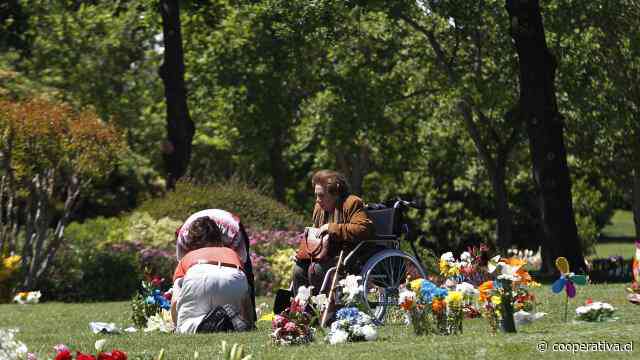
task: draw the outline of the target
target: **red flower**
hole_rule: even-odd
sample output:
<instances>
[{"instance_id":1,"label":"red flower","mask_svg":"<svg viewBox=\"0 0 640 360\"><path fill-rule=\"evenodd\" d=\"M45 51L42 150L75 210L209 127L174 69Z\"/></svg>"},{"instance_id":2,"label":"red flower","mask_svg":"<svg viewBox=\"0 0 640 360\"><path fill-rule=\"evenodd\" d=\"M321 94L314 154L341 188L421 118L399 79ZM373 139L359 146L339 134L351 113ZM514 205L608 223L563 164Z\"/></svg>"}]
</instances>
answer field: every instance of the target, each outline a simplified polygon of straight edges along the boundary
<instances>
[{"instance_id":1,"label":"red flower","mask_svg":"<svg viewBox=\"0 0 640 360\"><path fill-rule=\"evenodd\" d=\"M72 356L70 351L67 349L65 349L59 352L58 352L54 360L72 360Z\"/></svg>"},{"instance_id":2,"label":"red flower","mask_svg":"<svg viewBox=\"0 0 640 360\"><path fill-rule=\"evenodd\" d=\"M160 278L159 276L154 276L151 281L151 284L156 287L160 287L160 285L164 282L164 278Z\"/></svg>"},{"instance_id":3,"label":"red flower","mask_svg":"<svg viewBox=\"0 0 640 360\"><path fill-rule=\"evenodd\" d=\"M97 360L127 360L127 354L119 350L114 349L110 352L103 352L99 354Z\"/></svg>"},{"instance_id":4,"label":"red flower","mask_svg":"<svg viewBox=\"0 0 640 360\"><path fill-rule=\"evenodd\" d=\"M164 293L163 296L167 301L171 301L172 297L172 293L168 291Z\"/></svg>"},{"instance_id":5,"label":"red flower","mask_svg":"<svg viewBox=\"0 0 640 360\"><path fill-rule=\"evenodd\" d=\"M77 351L76 360L96 360L96 359L93 355L81 353L80 351Z\"/></svg>"},{"instance_id":6,"label":"red flower","mask_svg":"<svg viewBox=\"0 0 640 360\"><path fill-rule=\"evenodd\" d=\"M589 305L593 303L593 300L590 298L589 298L585 301L585 305Z\"/></svg>"},{"instance_id":7,"label":"red flower","mask_svg":"<svg viewBox=\"0 0 640 360\"><path fill-rule=\"evenodd\" d=\"M291 303L290 309L290 313L300 313L303 311L302 307L297 299L294 299Z\"/></svg>"}]
</instances>

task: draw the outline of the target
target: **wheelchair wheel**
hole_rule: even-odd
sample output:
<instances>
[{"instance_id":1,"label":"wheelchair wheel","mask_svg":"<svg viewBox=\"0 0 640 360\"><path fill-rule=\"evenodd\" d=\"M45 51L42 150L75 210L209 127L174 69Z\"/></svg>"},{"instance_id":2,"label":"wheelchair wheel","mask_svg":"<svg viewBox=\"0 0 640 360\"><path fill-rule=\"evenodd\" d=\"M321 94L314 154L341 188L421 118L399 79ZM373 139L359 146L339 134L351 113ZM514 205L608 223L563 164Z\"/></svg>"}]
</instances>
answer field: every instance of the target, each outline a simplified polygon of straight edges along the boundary
<instances>
[{"instance_id":1,"label":"wheelchair wheel","mask_svg":"<svg viewBox=\"0 0 640 360\"><path fill-rule=\"evenodd\" d=\"M364 288L363 295L363 302L370 315L380 323L384 323L385 315L390 307L398 307L399 293L399 289L401 285L406 283L407 275L414 279L420 277L425 278L424 271L416 259L400 250L390 249L381 251L368 260L363 269L361 274L363 281Z\"/></svg>"}]
</instances>

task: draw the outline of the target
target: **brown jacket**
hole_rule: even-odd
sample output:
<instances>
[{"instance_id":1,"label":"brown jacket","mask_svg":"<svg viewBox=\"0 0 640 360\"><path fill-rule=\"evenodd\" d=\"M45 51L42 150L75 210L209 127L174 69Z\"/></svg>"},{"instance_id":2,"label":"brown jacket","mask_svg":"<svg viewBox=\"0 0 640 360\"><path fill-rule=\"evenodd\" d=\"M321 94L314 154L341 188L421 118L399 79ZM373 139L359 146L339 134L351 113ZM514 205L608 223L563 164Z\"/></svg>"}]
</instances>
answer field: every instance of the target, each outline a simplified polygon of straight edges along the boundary
<instances>
[{"instance_id":1,"label":"brown jacket","mask_svg":"<svg viewBox=\"0 0 640 360\"><path fill-rule=\"evenodd\" d=\"M371 239L374 233L374 226L364 210L364 205L361 199L354 195L349 195L344 199L338 199L335 212L332 214L323 210L316 203L313 213L313 219L314 227L319 227L329 222L328 231L332 239L346 249L353 248L357 242L362 240Z\"/></svg>"}]
</instances>

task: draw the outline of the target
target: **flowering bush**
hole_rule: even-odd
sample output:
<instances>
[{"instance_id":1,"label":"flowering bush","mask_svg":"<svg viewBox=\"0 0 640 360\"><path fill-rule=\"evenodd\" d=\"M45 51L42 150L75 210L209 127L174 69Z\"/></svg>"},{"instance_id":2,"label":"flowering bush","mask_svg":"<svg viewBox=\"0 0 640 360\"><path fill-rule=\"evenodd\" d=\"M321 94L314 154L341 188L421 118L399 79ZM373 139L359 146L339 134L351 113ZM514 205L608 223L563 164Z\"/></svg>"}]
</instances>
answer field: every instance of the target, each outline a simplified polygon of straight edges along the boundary
<instances>
[{"instance_id":1,"label":"flowering bush","mask_svg":"<svg viewBox=\"0 0 640 360\"><path fill-rule=\"evenodd\" d=\"M42 295L40 291L29 291L27 292L20 292L14 297L13 301L17 303L22 305L29 304L37 304L39 301Z\"/></svg>"},{"instance_id":2,"label":"flowering bush","mask_svg":"<svg viewBox=\"0 0 640 360\"><path fill-rule=\"evenodd\" d=\"M613 306L607 303L603 302L594 302L590 299L588 299L583 306L576 308L576 320L582 321L595 322L600 322L605 321L612 320L615 310Z\"/></svg>"},{"instance_id":3,"label":"flowering bush","mask_svg":"<svg viewBox=\"0 0 640 360\"><path fill-rule=\"evenodd\" d=\"M294 264L293 257L295 254L295 249L292 247L283 249L279 249L272 255L267 258L268 263L270 263L273 279L271 284L272 288L289 288L289 282L290 284Z\"/></svg>"}]
</instances>

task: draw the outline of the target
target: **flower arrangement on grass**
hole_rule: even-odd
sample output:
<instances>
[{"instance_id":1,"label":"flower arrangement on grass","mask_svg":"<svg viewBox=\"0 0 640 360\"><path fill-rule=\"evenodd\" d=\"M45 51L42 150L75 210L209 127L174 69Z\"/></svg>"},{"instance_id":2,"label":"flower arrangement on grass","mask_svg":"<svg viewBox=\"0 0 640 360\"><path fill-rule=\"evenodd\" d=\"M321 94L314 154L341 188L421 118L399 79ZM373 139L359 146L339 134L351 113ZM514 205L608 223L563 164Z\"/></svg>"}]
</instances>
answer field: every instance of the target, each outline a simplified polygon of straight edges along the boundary
<instances>
[{"instance_id":1,"label":"flower arrangement on grass","mask_svg":"<svg viewBox=\"0 0 640 360\"><path fill-rule=\"evenodd\" d=\"M459 259L455 258L452 252L447 252L441 255L439 263L439 268L440 274L445 280L444 286L451 289L457 284L464 282L470 283L474 285L478 285L489 278L484 266L483 261L489 248L483 244L479 247L471 247L460 255Z\"/></svg>"},{"instance_id":2,"label":"flower arrangement on grass","mask_svg":"<svg viewBox=\"0 0 640 360\"><path fill-rule=\"evenodd\" d=\"M585 305L576 308L576 320L580 321L593 322L602 322L607 321L614 320L614 316L615 308L611 305L605 302L595 302L589 299L585 303Z\"/></svg>"},{"instance_id":3,"label":"flower arrangement on grass","mask_svg":"<svg viewBox=\"0 0 640 360\"><path fill-rule=\"evenodd\" d=\"M421 278L410 281L408 287L401 290L399 296L399 302L400 306L407 314L416 335L424 335L432 333L444 335L454 334L458 334L462 332L462 320L464 316L463 306L464 298L464 294L460 291L449 291L445 288L437 287L434 283Z\"/></svg>"},{"instance_id":4,"label":"flower arrangement on grass","mask_svg":"<svg viewBox=\"0 0 640 360\"><path fill-rule=\"evenodd\" d=\"M163 311L168 312L171 306L171 298L172 294L171 289L163 293L162 286L165 280L157 276L150 276L147 272L146 279L142 281L142 290L134 296L131 302L132 310L132 320L135 326L140 329L145 329L150 328L154 330L160 330L172 327L173 323L168 323L167 318L170 320L170 316L163 315Z\"/></svg>"},{"instance_id":5,"label":"flower arrangement on grass","mask_svg":"<svg viewBox=\"0 0 640 360\"><path fill-rule=\"evenodd\" d=\"M534 313L536 303L534 294L530 292L530 288L541 286L535 282L525 268L527 260L517 257L503 258L498 255L489 260L487 267L488 272L494 276L494 280L485 282L479 286L479 300L482 314L487 320L493 333L497 331L498 326L502 324L502 329L507 332L515 332L516 318L518 323L524 324L543 317L545 313ZM514 308L518 314L514 317Z\"/></svg>"},{"instance_id":6,"label":"flower arrangement on grass","mask_svg":"<svg viewBox=\"0 0 640 360\"><path fill-rule=\"evenodd\" d=\"M309 343L313 341L316 329L311 326L314 316L306 310L308 302L311 298L311 293L312 287L307 287L301 286L296 297L292 299L289 307L285 309L282 313L275 315L272 321L272 329L271 338L274 343L280 345L297 345Z\"/></svg>"},{"instance_id":7,"label":"flower arrangement on grass","mask_svg":"<svg viewBox=\"0 0 640 360\"><path fill-rule=\"evenodd\" d=\"M42 295L40 291L27 291L23 292L20 292L16 294L13 300L15 302L22 305L31 304L35 304L39 303L39 301Z\"/></svg>"},{"instance_id":8,"label":"flower arrangement on grass","mask_svg":"<svg viewBox=\"0 0 640 360\"><path fill-rule=\"evenodd\" d=\"M362 276L349 275L344 279L340 280L339 283L342 295L342 302L345 306L337 311L336 316L336 320L331 324L330 331L325 340L331 344L337 344L349 342L368 341L375 341L377 338L377 331L372 319L369 315L359 309L360 301L360 296L363 291L363 287L360 283Z\"/></svg>"},{"instance_id":9,"label":"flower arrangement on grass","mask_svg":"<svg viewBox=\"0 0 640 360\"><path fill-rule=\"evenodd\" d=\"M627 288L628 293L627 299L632 303L636 304L640 304L640 240L635 240L635 253L633 258L632 267L632 282L631 286Z\"/></svg>"},{"instance_id":10,"label":"flower arrangement on grass","mask_svg":"<svg viewBox=\"0 0 640 360\"><path fill-rule=\"evenodd\" d=\"M89 354L76 351L75 360L127 360L127 354L120 350L114 349L109 352L105 352L104 349L107 340L101 339L95 342L96 355ZM59 344L54 347L56 354L53 360L74 360L71 350L65 344Z\"/></svg>"}]
</instances>

